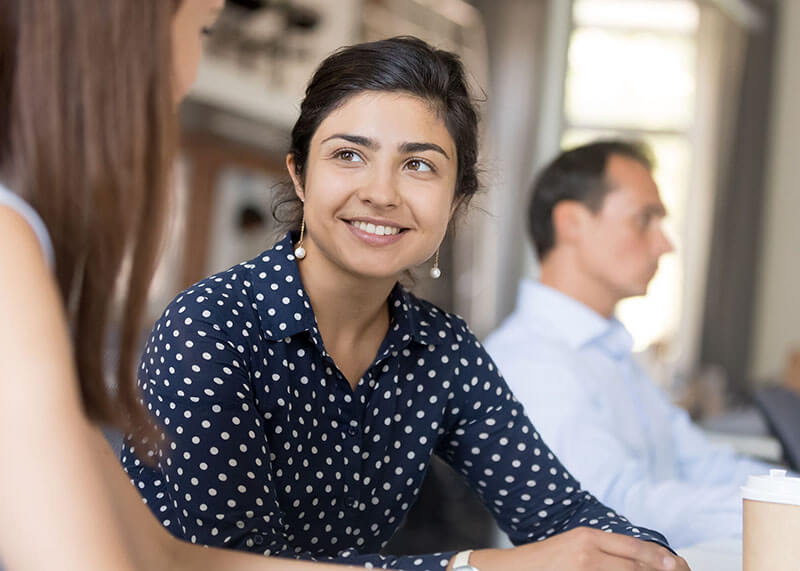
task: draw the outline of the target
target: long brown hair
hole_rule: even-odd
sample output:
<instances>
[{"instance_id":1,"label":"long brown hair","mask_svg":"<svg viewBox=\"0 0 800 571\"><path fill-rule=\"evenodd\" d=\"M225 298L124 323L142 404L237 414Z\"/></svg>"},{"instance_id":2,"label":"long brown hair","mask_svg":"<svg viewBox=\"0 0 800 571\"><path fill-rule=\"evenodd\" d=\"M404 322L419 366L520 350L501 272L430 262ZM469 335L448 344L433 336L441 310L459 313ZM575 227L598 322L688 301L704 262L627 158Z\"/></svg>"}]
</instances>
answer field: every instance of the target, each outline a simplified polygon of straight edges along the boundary
<instances>
[{"instance_id":1,"label":"long brown hair","mask_svg":"<svg viewBox=\"0 0 800 571\"><path fill-rule=\"evenodd\" d=\"M2 0L0 11L0 168L13 188L29 201L41 216L50 232L56 255L56 275L73 335L75 356L86 414L93 420L126 429L137 428L146 417L138 403L134 372L142 325L142 315L161 240L167 205L169 174L176 138L176 122L172 91L171 20L181 0ZM115 383L106 383L104 363L109 355L119 357ZM109 324L119 318L119 331L110 332Z\"/></svg>"}]
</instances>

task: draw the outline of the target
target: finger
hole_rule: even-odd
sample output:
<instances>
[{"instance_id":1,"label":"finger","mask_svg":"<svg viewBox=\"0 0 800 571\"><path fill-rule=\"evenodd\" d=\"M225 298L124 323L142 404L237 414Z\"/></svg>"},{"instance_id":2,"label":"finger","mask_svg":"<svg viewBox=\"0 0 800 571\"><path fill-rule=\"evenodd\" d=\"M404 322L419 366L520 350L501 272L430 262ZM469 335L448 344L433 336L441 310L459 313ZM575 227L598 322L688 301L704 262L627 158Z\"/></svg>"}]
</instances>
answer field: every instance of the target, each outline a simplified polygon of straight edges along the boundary
<instances>
[{"instance_id":1,"label":"finger","mask_svg":"<svg viewBox=\"0 0 800 571\"><path fill-rule=\"evenodd\" d=\"M658 544L618 534L601 532L601 535L592 536L598 541L597 546L601 551L624 559L628 559L642 564L644 569L656 571L675 571L679 569L676 557L664 547Z\"/></svg>"}]
</instances>

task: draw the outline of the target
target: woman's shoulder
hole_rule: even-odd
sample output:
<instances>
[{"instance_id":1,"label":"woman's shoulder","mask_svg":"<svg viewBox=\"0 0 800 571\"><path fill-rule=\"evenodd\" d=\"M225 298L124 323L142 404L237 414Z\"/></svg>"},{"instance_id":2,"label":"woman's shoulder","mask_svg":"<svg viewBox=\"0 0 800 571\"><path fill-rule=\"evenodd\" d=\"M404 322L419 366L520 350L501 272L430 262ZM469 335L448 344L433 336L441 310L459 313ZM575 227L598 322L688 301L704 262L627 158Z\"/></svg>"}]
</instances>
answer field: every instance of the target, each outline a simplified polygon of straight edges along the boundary
<instances>
[{"instance_id":1,"label":"woman's shoulder","mask_svg":"<svg viewBox=\"0 0 800 571\"><path fill-rule=\"evenodd\" d=\"M26 218L21 215L18 210L0 204L0 244L10 244L14 247L0 247L0 276L2 276L2 293L7 301L14 298L13 292L27 295L33 292L39 292L43 288L51 288L54 283L51 263L44 252L40 240ZM14 323L13 319L9 318L7 323Z\"/></svg>"},{"instance_id":2,"label":"woman's shoulder","mask_svg":"<svg viewBox=\"0 0 800 571\"><path fill-rule=\"evenodd\" d=\"M291 249L281 240L272 247L249 260L244 261L200 280L177 294L165 308L159 322L192 320L226 325L228 329L239 323L253 325L253 320L269 319L289 310L296 304L293 300L304 296Z\"/></svg>"},{"instance_id":3,"label":"woman's shoulder","mask_svg":"<svg viewBox=\"0 0 800 571\"><path fill-rule=\"evenodd\" d=\"M462 344L465 342L478 344L477 339L464 319L458 314L447 311L425 299L420 298L402 286L398 286L392 294L391 301L396 311L400 310L407 317L416 337L429 343L438 344L445 342Z\"/></svg>"},{"instance_id":4,"label":"woman's shoulder","mask_svg":"<svg viewBox=\"0 0 800 571\"><path fill-rule=\"evenodd\" d=\"M5 234L12 234L22 235L31 233L36 237L41 251L50 266L54 267L54 251L50 236L43 221L36 211L24 199L0 184L0 208L7 211L0 227L4 234L3 243L16 243L16 240L7 240Z\"/></svg>"},{"instance_id":5,"label":"woman's shoulder","mask_svg":"<svg viewBox=\"0 0 800 571\"><path fill-rule=\"evenodd\" d=\"M203 308L210 309L214 306L223 306L229 303L235 303L249 296L248 288L251 284L247 262L243 262L229 268L206 277L189 286L174 296L165 309L162 317L174 313L183 313L203 312Z\"/></svg>"}]
</instances>

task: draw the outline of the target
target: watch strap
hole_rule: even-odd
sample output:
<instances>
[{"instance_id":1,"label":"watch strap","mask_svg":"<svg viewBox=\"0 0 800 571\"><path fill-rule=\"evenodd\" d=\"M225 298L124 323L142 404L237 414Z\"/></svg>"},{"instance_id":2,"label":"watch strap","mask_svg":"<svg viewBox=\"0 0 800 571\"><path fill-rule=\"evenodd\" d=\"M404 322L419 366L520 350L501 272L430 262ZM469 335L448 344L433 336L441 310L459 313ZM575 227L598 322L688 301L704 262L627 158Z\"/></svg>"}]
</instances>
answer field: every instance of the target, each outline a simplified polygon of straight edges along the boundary
<instances>
[{"instance_id":1,"label":"watch strap","mask_svg":"<svg viewBox=\"0 0 800 571\"><path fill-rule=\"evenodd\" d=\"M471 554L474 550L466 550L458 553L455 557L453 567L454 571L462 567L469 567L469 559Z\"/></svg>"}]
</instances>

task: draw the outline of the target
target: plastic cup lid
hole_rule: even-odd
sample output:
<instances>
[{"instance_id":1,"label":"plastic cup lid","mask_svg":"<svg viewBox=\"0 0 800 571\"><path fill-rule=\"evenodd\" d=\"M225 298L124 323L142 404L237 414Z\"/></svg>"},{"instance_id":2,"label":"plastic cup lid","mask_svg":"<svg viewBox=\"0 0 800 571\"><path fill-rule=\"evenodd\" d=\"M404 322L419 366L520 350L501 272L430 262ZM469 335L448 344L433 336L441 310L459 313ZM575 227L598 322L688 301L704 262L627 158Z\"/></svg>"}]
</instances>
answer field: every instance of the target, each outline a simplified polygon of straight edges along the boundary
<instances>
[{"instance_id":1,"label":"plastic cup lid","mask_svg":"<svg viewBox=\"0 0 800 571\"><path fill-rule=\"evenodd\" d=\"M780 470L772 469L768 475L756 475L748 477L747 483L741 489L743 499L784 504L800 505L800 478L788 477L786 470Z\"/></svg>"}]
</instances>

